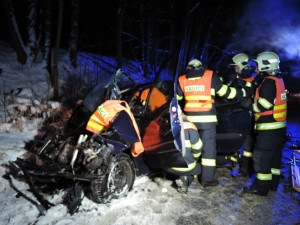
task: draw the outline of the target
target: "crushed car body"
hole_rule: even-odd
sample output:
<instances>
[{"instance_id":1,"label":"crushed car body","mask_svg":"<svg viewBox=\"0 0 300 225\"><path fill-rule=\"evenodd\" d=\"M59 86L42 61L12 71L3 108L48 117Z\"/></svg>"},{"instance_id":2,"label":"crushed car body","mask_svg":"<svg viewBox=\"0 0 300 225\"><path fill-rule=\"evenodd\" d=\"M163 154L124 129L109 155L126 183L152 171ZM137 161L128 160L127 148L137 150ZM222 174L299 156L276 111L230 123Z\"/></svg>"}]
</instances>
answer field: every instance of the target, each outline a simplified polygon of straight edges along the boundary
<instances>
[{"instance_id":1,"label":"crushed car body","mask_svg":"<svg viewBox=\"0 0 300 225\"><path fill-rule=\"evenodd\" d=\"M138 84L123 71L119 70L106 81L96 86L75 109L71 117L63 126L56 129L48 129L44 135L32 141L28 146L29 156L9 163L11 175L16 178L26 175L32 184L34 191L38 192L38 184L51 182L56 183L60 182L72 185L81 183L85 192L90 194L92 200L99 203L104 203L113 198L118 198L125 195L132 188L136 176L148 173L152 170L162 169L170 167L188 167L181 153L176 146L172 131L172 124L170 118L170 104L174 96L174 82L170 80L164 80L143 84ZM217 99L216 104L218 120L217 133L217 146L218 154L222 159L233 154L237 154L243 144L244 139L250 127L251 118L249 112L237 102L230 102L225 100ZM120 109L108 120L104 120L106 111L110 108L109 103L114 110L119 103Z\"/></svg>"}]
</instances>

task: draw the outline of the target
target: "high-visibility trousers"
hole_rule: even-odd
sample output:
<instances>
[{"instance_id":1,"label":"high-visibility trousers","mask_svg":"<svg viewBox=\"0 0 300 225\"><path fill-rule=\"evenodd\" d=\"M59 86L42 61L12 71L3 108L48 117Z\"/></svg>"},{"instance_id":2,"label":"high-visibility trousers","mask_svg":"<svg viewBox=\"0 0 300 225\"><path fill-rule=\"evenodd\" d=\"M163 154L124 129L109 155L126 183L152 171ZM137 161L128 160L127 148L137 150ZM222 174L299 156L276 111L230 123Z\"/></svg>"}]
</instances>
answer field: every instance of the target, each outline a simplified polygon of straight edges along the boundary
<instances>
[{"instance_id":1,"label":"high-visibility trousers","mask_svg":"<svg viewBox=\"0 0 300 225\"><path fill-rule=\"evenodd\" d=\"M277 189L279 182L281 173L280 173L282 153L282 148L284 143L284 139L283 135L272 135L258 134L255 139L253 153L253 158L254 170L256 173L256 177L253 185L254 185L256 189L262 192L267 193L270 188Z\"/></svg>"},{"instance_id":2,"label":"high-visibility trousers","mask_svg":"<svg viewBox=\"0 0 300 225\"><path fill-rule=\"evenodd\" d=\"M215 172L216 168L216 156L217 152L216 147L216 127L214 126L210 129L200 130L199 133L201 139L203 143L203 148L200 161L201 163L201 181L213 181L214 179Z\"/></svg>"}]
</instances>

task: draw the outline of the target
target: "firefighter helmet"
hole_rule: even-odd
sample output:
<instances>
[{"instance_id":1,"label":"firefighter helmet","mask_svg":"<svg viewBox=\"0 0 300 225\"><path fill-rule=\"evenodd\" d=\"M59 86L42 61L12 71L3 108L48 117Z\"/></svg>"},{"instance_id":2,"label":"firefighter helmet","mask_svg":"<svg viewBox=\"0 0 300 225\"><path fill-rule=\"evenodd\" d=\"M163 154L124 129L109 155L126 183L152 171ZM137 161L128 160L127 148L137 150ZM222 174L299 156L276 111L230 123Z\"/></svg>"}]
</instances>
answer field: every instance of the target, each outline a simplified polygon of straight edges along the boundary
<instances>
[{"instance_id":1,"label":"firefighter helmet","mask_svg":"<svg viewBox=\"0 0 300 225\"><path fill-rule=\"evenodd\" d=\"M257 66L259 71L262 72L266 71L269 74L273 75L277 73L280 70L279 65L280 61L279 57L276 53L272 52L263 52L259 54L258 54L257 58L253 61L257 62Z\"/></svg>"},{"instance_id":2,"label":"firefighter helmet","mask_svg":"<svg viewBox=\"0 0 300 225\"><path fill-rule=\"evenodd\" d=\"M246 67L251 65L249 63L249 58L247 54L243 53L242 53L235 55L232 59L233 63L228 64L231 66L239 66L241 71Z\"/></svg>"},{"instance_id":3,"label":"firefighter helmet","mask_svg":"<svg viewBox=\"0 0 300 225\"><path fill-rule=\"evenodd\" d=\"M188 66L191 66L195 68L200 67L202 65L201 61L198 60L198 59L194 59L190 61L189 60Z\"/></svg>"}]
</instances>

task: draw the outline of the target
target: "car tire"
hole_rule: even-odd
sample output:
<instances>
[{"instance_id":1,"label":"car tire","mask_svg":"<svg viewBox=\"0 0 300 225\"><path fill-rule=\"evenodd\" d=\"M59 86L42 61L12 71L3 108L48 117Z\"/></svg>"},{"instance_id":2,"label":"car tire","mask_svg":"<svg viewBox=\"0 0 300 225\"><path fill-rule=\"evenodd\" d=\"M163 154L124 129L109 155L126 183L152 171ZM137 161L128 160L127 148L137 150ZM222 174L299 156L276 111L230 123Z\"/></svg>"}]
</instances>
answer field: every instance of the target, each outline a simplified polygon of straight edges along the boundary
<instances>
[{"instance_id":1,"label":"car tire","mask_svg":"<svg viewBox=\"0 0 300 225\"><path fill-rule=\"evenodd\" d=\"M132 160L128 155L124 153L120 153L112 158L110 163L106 174L97 179L96 179L91 182L91 189L94 201L100 203L104 203L108 202L111 198L119 198L125 196L131 189L133 185L135 178L135 168L134 164Z\"/></svg>"}]
</instances>

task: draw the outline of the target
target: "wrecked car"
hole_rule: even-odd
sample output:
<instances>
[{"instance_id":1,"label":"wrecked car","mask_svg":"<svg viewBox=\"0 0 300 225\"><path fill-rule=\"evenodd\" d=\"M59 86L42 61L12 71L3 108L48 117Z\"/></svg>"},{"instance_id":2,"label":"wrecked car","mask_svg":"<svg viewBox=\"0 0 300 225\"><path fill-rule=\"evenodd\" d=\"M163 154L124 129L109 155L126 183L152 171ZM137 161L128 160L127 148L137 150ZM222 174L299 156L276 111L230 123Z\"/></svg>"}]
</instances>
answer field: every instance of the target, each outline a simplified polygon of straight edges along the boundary
<instances>
[{"instance_id":1,"label":"wrecked car","mask_svg":"<svg viewBox=\"0 0 300 225\"><path fill-rule=\"evenodd\" d=\"M27 177L26 181L40 199L38 184L48 182L74 185L80 183L85 193L89 193L93 202L104 203L113 198L118 198L125 195L132 188L135 178L150 171L172 167L187 167L186 163L174 140L170 118L170 103L174 96L174 82L170 80L158 80L154 82L143 84L137 84L131 77L120 70L119 70L106 81L98 85L88 94L80 105L76 107L71 117L64 126L54 129L50 129L41 137L31 143L28 149L34 156L26 159L19 159L9 163L12 171L20 170L18 174ZM250 126L250 116L248 110L240 106L239 102L231 102L217 98L216 103L218 120L217 133L217 144L218 156L222 158L238 153ZM96 109L104 103L111 100L122 100L130 109L129 113L121 109L110 121L107 127L97 134L86 129L89 121ZM132 152L132 146L137 142L141 142L144 150L135 155ZM44 204L44 208L49 208L51 204ZM17 172L11 175L16 176ZM221 160L221 165L225 160Z\"/></svg>"}]
</instances>

